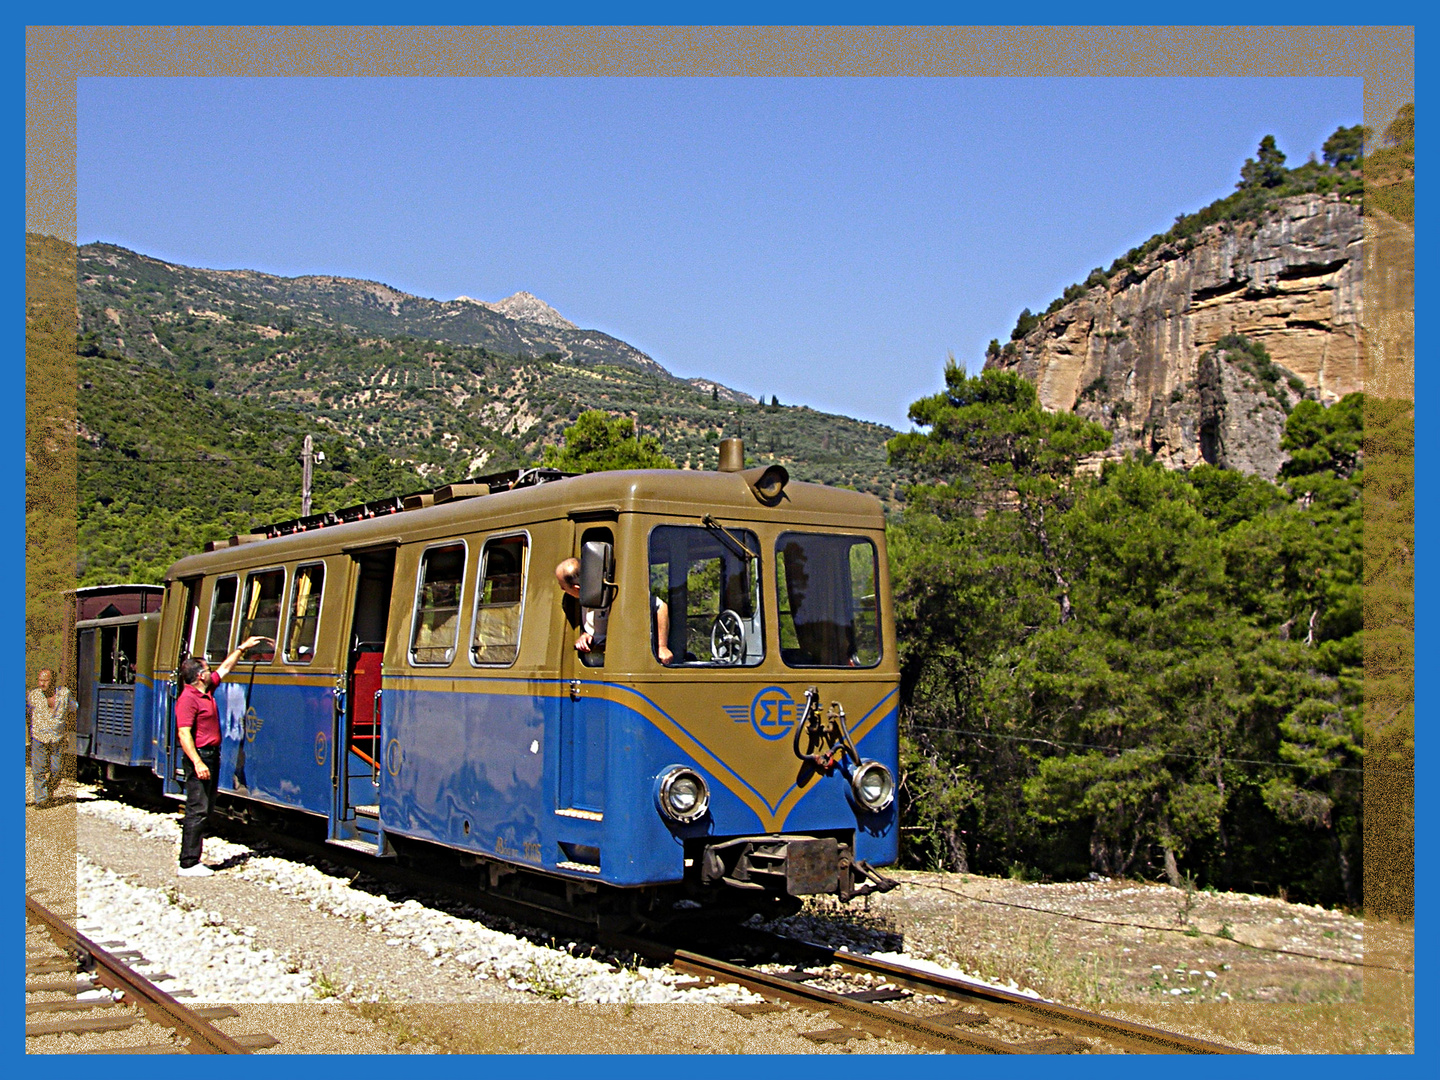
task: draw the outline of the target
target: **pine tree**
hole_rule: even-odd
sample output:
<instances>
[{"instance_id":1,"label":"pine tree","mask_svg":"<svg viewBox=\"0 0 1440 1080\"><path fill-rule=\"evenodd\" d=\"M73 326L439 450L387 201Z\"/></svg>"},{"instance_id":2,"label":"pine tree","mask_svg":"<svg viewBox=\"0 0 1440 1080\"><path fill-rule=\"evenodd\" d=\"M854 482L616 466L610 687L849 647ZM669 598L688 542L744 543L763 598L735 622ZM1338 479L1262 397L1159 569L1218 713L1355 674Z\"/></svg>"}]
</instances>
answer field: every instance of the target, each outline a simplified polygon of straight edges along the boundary
<instances>
[{"instance_id":1,"label":"pine tree","mask_svg":"<svg viewBox=\"0 0 1440 1080\"><path fill-rule=\"evenodd\" d=\"M566 430L564 449L548 446L544 450L543 465L564 471L580 473L629 469L674 469L676 464L661 452L659 441L653 436L636 437L634 422L627 417L611 418L602 410L589 410L580 414L575 424Z\"/></svg>"}]
</instances>

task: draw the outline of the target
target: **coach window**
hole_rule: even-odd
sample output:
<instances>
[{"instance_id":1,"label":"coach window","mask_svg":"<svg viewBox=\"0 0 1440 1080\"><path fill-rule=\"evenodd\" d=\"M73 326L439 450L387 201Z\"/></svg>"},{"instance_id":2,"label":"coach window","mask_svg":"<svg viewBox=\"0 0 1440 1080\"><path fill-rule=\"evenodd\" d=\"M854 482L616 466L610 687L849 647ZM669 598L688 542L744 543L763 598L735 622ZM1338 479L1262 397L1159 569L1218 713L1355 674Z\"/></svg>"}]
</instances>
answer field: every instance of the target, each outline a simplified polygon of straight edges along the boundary
<instances>
[{"instance_id":1,"label":"coach window","mask_svg":"<svg viewBox=\"0 0 1440 1080\"><path fill-rule=\"evenodd\" d=\"M518 651L527 560L527 536L519 535L491 539L486 542L482 552L471 653L473 663L483 665L509 665L515 661Z\"/></svg>"},{"instance_id":2,"label":"coach window","mask_svg":"<svg viewBox=\"0 0 1440 1080\"><path fill-rule=\"evenodd\" d=\"M285 581L285 572L282 567L248 573L243 598L239 640L243 641L253 635L267 639L245 651L242 657L243 662L271 662L275 655L275 642L279 635L280 618Z\"/></svg>"},{"instance_id":3,"label":"coach window","mask_svg":"<svg viewBox=\"0 0 1440 1080\"><path fill-rule=\"evenodd\" d=\"M765 653L759 589L759 544L753 531L726 527L658 526L651 532L649 541L650 607L652 650L658 657L656 625L660 602L665 604L669 627L668 646L673 656L670 666L694 665L751 666L760 663Z\"/></svg>"},{"instance_id":4,"label":"coach window","mask_svg":"<svg viewBox=\"0 0 1440 1080\"><path fill-rule=\"evenodd\" d=\"M453 659L458 638L460 605L467 549L463 541L430 548L423 553L418 576L410 657L412 663L418 665L448 665Z\"/></svg>"},{"instance_id":5,"label":"coach window","mask_svg":"<svg viewBox=\"0 0 1440 1080\"><path fill-rule=\"evenodd\" d=\"M308 664L313 660L324 583L325 563L318 562L299 566L293 578L290 601L287 606L288 616L284 654L285 660L290 663Z\"/></svg>"},{"instance_id":6,"label":"coach window","mask_svg":"<svg viewBox=\"0 0 1440 1080\"><path fill-rule=\"evenodd\" d=\"M205 659L212 664L218 664L228 656L235 608L238 580L234 575L216 579L213 587L211 613L205 648Z\"/></svg>"},{"instance_id":7,"label":"coach window","mask_svg":"<svg viewBox=\"0 0 1440 1080\"><path fill-rule=\"evenodd\" d=\"M781 656L787 666L873 667L880 661L880 637L876 591L877 573L876 552L872 541L862 537L795 533L784 533L777 539L776 558Z\"/></svg>"}]
</instances>

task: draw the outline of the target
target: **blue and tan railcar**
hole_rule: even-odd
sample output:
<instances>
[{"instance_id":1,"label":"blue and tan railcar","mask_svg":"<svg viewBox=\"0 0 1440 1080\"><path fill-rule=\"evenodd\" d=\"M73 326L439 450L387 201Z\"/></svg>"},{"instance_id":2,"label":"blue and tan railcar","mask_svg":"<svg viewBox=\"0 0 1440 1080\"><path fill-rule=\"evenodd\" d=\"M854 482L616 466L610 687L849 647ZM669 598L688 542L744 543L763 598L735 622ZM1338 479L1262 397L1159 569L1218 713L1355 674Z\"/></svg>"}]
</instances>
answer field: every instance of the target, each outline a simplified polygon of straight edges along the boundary
<instances>
[{"instance_id":1,"label":"blue and tan railcar","mask_svg":"<svg viewBox=\"0 0 1440 1080\"><path fill-rule=\"evenodd\" d=\"M122 584L81 588L74 593L74 668L77 682L76 755L100 763L113 773L117 769L147 769L154 764L152 729L156 708L152 674L155 648L161 617L162 587L145 584Z\"/></svg>"},{"instance_id":2,"label":"blue and tan railcar","mask_svg":"<svg viewBox=\"0 0 1440 1080\"><path fill-rule=\"evenodd\" d=\"M492 883L523 869L577 886L654 887L649 894L699 902L828 893L848 897L888 883L872 869L895 861L898 675L881 505L872 496L803 483L769 470L610 472L513 486L469 483L408 500L415 508L362 520L248 538L179 561L168 570L154 662L154 768L175 794L174 672L183 656L202 653L213 665L250 634L275 640L247 655L221 687L223 792L327 819L329 840L383 856L423 843L459 852L465 865L488 865ZM571 556L581 559L581 599L608 612L606 646L586 656L575 651L583 611L557 585L553 569ZM661 663L661 623L672 661Z\"/></svg>"}]
</instances>

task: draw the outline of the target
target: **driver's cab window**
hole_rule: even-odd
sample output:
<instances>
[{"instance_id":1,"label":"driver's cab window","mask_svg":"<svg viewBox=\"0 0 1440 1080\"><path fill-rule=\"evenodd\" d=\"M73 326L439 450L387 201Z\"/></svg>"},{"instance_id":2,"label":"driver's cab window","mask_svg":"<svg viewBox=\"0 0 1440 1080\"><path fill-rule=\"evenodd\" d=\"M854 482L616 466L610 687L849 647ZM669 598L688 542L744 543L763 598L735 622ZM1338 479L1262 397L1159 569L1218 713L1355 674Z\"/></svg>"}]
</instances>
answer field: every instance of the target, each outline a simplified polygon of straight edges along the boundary
<instances>
[{"instance_id":1,"label":"driver's cab window","mask_svg":"<svg viewBox=\"0 0 1440 1080\"><path fill-rule=\"evenodd\" d=\"M659 659L657 622L668 622L667 646L672 656L669 665L752 666L761 662L764 654L763 626L759 587L759 544L753 531L719 526L658 526L649 534L649 567L652 649ZM656 618L661 609L667 615L663 621Z\"/></svg>"}]
</instances>

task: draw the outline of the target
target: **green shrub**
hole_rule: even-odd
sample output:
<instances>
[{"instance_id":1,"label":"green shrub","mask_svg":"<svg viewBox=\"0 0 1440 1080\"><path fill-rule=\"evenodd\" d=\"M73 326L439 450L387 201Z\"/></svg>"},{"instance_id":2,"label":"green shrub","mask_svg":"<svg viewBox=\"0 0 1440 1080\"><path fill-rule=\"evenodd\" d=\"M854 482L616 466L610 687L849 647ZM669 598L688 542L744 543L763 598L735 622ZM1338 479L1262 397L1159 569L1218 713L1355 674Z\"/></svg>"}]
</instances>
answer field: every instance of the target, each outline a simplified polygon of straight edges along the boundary
<instances>
[{"instance_id":1,"label":"green shrub","mask_svg":"<svg viewBox=\"0 0 1440 1080\"><path fill-rule=\"evenodd\" d=\"M1030 333L1040 323L1040 317L1032 314L1028 308L1023 308L1010 335L1012 341L1018 341Z\"/></svg>"}]
</instances>

